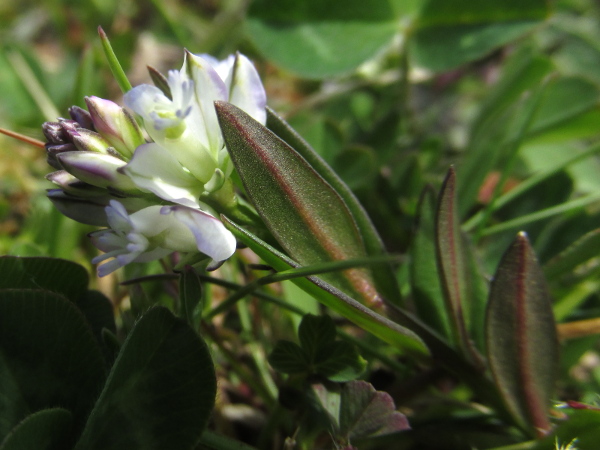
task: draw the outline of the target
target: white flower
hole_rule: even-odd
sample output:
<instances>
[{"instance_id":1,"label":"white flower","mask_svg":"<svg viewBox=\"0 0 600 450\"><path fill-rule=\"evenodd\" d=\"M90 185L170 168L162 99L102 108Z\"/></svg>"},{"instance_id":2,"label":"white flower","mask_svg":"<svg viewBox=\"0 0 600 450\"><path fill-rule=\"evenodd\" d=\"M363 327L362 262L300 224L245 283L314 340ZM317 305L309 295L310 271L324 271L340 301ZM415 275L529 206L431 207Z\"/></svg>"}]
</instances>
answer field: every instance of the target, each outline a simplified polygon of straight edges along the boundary
<instances>
[{"instance_id":1,"label":"white flower","mask_svg":"<svg viewBox=\"0 0 600 450\"><path fill-rule=\"evenodd\" d=\"M97 231L90 234L93 244L106 253L93 259L94 264L113 259L99 266L98 271L99 276L104 276L131 262L146 262L162 258L175 251L184 252L201 252L217 261L225 260L234 253L236 245L234 236L228 231L218 219L202 211L181 206L150 206L129 215L121 203L112 199L106 211L109 229Z\"/></svg>"},{"instance_id":2,"label":"white flower","mask_svg":"<svg viewBox=\"0 0 600 450\"><path fill-rule=\"evenodd\" d=\"M122 170L139 187L152 192L165 200L188 206L198 206L198 197L202 194L209 194L218 190L225 184L231 174L233 167L225 147L214 106L215 101L228 101L243 109L261 123L266 121L266 95L258 74L250 61L242 55L232 56L221 62L206 56L199 56L188 53L181 71L170 71L167 79L171 95L170 99L158 88L148 85L136 86L124 96L125 104L143 118L146 130L154 142L153 148L143 145L137 148L131 160ZM172 183L173 189L167 187Z\"/></svg>"}]
</instances>

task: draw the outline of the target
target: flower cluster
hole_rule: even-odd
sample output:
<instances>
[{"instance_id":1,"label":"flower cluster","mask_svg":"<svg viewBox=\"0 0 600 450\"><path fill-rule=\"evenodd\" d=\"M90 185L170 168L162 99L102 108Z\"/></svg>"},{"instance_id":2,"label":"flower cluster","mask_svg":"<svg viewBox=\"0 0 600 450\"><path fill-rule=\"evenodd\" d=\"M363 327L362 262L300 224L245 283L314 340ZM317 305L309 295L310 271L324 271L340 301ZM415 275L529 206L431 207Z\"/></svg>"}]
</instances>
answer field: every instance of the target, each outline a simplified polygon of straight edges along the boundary
<instances>
[{"instance_id":1,"label":"flower cluster","mask_svg":"<svg viewBox=\"0 0 600 450\"><path fill-rule=\"evenodd\" d=\"M145 262L164 257L172 252L201 253L217 261L225 260L235 252L235 239L217 218L219 213L232 211L237 204L230 176L233 169L219 126L214 106L215 101L227 101L239 107L263 124L266 120L266 98L264 89L255 68L245 56L237 54L220 61L206 55L196 55L186 52L182 70L170 70L167 77L156 77L157 85L138 85L124 95L125 109L110 101L95 97L86 97L87 110L75 106L69 109L70 118L43 124L48 163L58 170L46 177L59 187L48 191L48 196L62 213L78 222L109 227L91 234L93 244L106 253L94 259L94 263L110 260L99 267L98 274L103 276L131 262Z\"/></svg>"}]
</instances>

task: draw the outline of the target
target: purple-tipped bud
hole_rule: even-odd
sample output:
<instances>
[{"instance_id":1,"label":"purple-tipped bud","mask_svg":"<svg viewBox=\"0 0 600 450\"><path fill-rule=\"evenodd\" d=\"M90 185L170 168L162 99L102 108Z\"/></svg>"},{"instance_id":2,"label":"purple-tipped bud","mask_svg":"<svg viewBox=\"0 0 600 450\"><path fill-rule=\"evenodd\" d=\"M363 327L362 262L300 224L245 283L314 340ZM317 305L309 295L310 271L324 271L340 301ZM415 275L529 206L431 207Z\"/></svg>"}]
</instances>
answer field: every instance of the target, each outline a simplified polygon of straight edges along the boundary
<instances>
[{"instance_id":1,"label":"purple-tipped bud","mask_svg":"<svg viewBox=\"0 0 600 450\"><path fill-rule=\"evenodd\" d=\"M68 137L60 123L56 122L45 122L42 126L42 130L44 135L48 141L52 144L61 144L67 142Z\"/></svg>"},{"instance_id":2,"label":"purple-tipped bud","mask_svg":"<svg viewBox=\"0 0 600 450\"><path fill-rule=\"evenodd\" d=\"M82 108L78 106L73 106L68 109L70 117L78 123L80 127L88 129L94 131L94 127L92 119L90 113Z\"/></svg>"},{"instance_id":3,"label":"purple-tipped bud","mask_svg":"<svg viewBox=\"0 0 600 450\"><path fill-rule=\"evenodd\" d=\"M46 175L45 178L58 186L66 193L84 199L103 197L107 195L106 190L91 185L80 180L71 174L64 170L60 170Z\"/></svg>"},{"instance_id":4,"label":"purple-tipped bud","mask_svg":"<svg viewBox=\"0 0 600 450\"><path fill-rule=\"evenodd\" d=\"M78 128L73 131L69 130L69 135L72 141L79 150L107 154L110 144L97 133L83 128Z\"/></svg>"},{"instance_id":5,"label":"purple-tipped bud","mask_svg":"<svg viewBox=\"0 0 600 450\"><path fill-rule=\"evenodd\" d=\"M109 200L107 199L100 199L96 201L91 201L88 199L83 199L69 195L60 189L52 189L47 191L47 196L62 214L78 222L85 224L99 226L108 226L107 218L105 211L105 207Z\"/></svg>"},{"instance_id":6,"label":"purple-tipped bud","mask_svg":"<svg viewBox=\"0 0 600 450\"><path fill-rule=\"evenodd\" d=\"M56 157L59 154L64 152L77 151L77 149L73 143L65 143L63 144L55 144L57 145L46 144L46 148L47 160L48 164L53 167L60 170L62 167L58 161Z\"/></svg>"},{"instance_id":7,"label":"purple-tipped bud","mask_svg":"<svg viewBox=\"0 0 600 450\"><path fill-rule=\"evenodd\" d=\"M95 152L76 151L57 154L57 159L65 170L80 180L97 187L110 189L121 192L139 193L138 189L129 177L118 172L118 169L124 165L123 161L115 157L105 154Z\"/></svg>"},{"instance_id":8,"label":"purple-tipped bud","mask_svg":"<svg viewBox=\"0 0 600 450\"><path fill-rule=\"evenodd\" d=\"M85 98L93 123L97 131L122 155L126 158L130 158L138 146L145 143L141 130L134 118L127 111L111 101L92 96Z\"/></svg>"}]
</instances>

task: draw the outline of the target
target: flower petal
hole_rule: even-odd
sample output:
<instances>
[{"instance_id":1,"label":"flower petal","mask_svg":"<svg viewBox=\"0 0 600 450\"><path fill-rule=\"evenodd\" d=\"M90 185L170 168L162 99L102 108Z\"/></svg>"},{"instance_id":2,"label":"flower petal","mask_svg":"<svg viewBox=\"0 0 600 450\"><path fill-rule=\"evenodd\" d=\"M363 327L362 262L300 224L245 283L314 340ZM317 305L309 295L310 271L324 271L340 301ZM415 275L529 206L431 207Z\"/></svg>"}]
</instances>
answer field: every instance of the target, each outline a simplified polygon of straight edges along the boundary
<instances>
[{"instance_id":1,"label":"flower petal","mask_svg":"<svg viewBox=\"0 0 600 450\"><path fill-rule=\"evenodd\" d=\"M168 150L155 143L141 145L137 148L131 161L121 169L138 187L151 192L165 200L192 207L199 207L198 198L203 189L203 184L188 172L184 170L182 166Z\"/></svg>"},{"instance_id":2,"label":"flower petal","mask_svg":"<svg viewBox=\"0 0 600 450\"><path fill-rule=\"evenodd\" d=\"M259 75L251 61L246 57L238 53L235 60L234 66L226 81L229 88L229 102L240 108L263 125L266 123L266 94Z\"/></svg>"},{"instance_id":3,"label":"flower petal","mask_svg":"<svg viewBox=\"0 0 600 450\"><path fill-rule=\"evenodd\" d=\"M194 236L198 250L216 260L221 261L229 258L235 252L236 246L236 240L232 233L225 228L222 222L209 214L202 211L180 206L164 206L160 212L166 215L173 214L175 218L187 226Z\"/></svg>"}]
</instances>

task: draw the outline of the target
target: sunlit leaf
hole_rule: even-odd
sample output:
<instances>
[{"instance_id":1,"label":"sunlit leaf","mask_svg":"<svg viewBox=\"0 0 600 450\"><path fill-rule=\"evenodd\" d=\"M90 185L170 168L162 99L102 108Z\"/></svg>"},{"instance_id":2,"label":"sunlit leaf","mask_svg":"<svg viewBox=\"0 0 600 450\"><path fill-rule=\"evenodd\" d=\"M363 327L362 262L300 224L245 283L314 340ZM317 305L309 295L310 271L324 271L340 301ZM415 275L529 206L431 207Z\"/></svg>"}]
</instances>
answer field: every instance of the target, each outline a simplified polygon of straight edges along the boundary
<instances>
[{"instance_id":1,"label":"sunlit leaf","mask_svg":"<svg viewBox=\"0 0 600 450\"><path fill-rule=\"evenodd\" d=\"M248 35L265 56L276 64L301 76L308 78L322 78L349 72L371 57L391 40L397 29L397 18L389 0L372 0L368 2L357 0L331 0L325 3L318 0L307 0L300 2L292 0L259 0L252 3L247 24Z\"/></svg>"},{"instance_id":2,"label":"sunlit leaf","mask_svg":"<svg viewBox=\"0 0 600 450\"><path fill-rule=\"evenodd\" d=\"M216 102L217 113L229 153L248 194L261 217L275 238L294 260L303 265L308 265L321 262L360 258L366 255L363 241L350 210L337 192L310 165L301 155L271 132L234 105L222 102ZM352 296L363 299L367 304L378 304L381 300L366 269L350 269L340 273L333 273L321 276L324 280Z\"/></svg>"}]
</instances>

